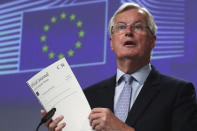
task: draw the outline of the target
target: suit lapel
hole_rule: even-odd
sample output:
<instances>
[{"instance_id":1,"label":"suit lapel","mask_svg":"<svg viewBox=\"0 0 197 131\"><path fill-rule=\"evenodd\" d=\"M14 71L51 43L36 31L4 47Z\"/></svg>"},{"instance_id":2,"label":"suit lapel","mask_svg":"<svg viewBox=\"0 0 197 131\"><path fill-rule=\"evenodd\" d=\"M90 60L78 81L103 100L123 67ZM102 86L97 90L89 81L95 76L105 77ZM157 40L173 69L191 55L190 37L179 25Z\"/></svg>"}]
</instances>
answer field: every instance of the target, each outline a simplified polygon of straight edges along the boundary
<instances>
[{"instance_id":1,"label":"suit lapel","mask_svg":"<svg viewBox=\"0 0 197 131\"><path fill-rule=\"evenodd\" d=\"M153 68L155 67L152 67L152 70L149 75L145 83L144 84L144 85L137 98L131 110L128 115L126 122L128 124L134 126L137 121L137 119L139 119L143 114L143 113L150 104L154 97L158 94L159 88L159 76L158 72Z\"/></svg>"},{"instance_id":2,"label":"suit lapel","mask_svg":"<svg viewBox=\"0 0 197 131\"><path fill-rule=\"evenodd\" d=\"M115 111L113 110L114 100L115 87L116 83L116 75L112 76L114 77L111 77L103 87L101 90L99 90L98 94L101 98L102 102L101 102L103 107L110 108L113 113Z\"/></svg>"}]
</instances>

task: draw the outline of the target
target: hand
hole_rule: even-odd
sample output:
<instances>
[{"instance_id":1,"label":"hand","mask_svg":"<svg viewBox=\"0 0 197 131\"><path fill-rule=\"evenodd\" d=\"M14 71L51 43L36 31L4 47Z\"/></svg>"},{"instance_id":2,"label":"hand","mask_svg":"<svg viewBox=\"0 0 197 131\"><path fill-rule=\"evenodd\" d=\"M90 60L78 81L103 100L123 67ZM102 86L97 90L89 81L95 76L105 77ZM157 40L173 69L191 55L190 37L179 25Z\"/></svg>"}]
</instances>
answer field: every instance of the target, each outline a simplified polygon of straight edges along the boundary
<instances>
[{"instance_id":1,"label":"hand","mask_svg":"<svg viewBox=\"0 0 197 131\"><path fill-rule=\"evenodd\" d=\"M65 122L58 125L58 123L62 120L63 120L64 117L62 115L58 117L54 120L53 121L51 117L45 124L46 127L48 127L49 131L61 131L66 125L66 123ZM41 113L42 117L46 115L46 112L43 110L41 110Z\"/></svg>"},{"instance_id":2,"label":"hand","mask_svg":"<svg viewBox=\"0 0 197 131\"><path fill-rule=\"evenodd\" d=\"M126 124L124 123L120 120L107 108L94 108L91 112L89 116L90 124L95 131L135 131L134 128L130 127Z\"/></svg>"}]
</instances>

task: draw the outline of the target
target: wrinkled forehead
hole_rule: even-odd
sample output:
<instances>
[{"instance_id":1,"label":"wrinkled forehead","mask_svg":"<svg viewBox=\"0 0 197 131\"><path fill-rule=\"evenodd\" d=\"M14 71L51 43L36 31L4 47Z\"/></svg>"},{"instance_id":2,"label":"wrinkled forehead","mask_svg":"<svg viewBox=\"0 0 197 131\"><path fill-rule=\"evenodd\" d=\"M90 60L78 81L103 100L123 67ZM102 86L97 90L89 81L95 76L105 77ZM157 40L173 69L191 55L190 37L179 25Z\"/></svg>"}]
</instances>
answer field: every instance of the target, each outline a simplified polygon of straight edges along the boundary
<instances>
[{"instance_id":1,"label":"wrinkled forehead","mask_svg":"<svg viewBox=\"0 0 197 131\"><path fill-rule=\"evenodd\" d=\"M132 24L133 22L140 21L146 24L148 23L147 16L146 12L140 9L134 8L130 9L129 9L122 11L116 15L114 19L114 23L124 22L128 24Z\"/></svg>"}]
</instances>

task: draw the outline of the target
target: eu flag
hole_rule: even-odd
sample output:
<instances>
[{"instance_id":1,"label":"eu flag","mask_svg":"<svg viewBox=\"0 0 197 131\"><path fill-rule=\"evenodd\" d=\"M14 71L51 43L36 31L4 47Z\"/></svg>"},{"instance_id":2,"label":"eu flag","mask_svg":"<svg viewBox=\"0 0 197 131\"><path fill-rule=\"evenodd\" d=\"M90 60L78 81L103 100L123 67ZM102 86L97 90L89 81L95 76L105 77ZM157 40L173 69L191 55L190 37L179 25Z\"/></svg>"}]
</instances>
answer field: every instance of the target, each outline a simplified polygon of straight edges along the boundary
<instances>
[{"instance_id":1,"label":"eu flag","mask_svg":"<svg viewBox=\"0 0 197 131\"><path fill-rule=\"evenodd\" d=\"M70 65L75 65L86 64L91 63L102 62L104 58L105 35L106 19L106 5L104 1L99 3L80 4L76 5L63 7L53 8L42 10L37 10L26 12L24 13L23 22L21 49L20 66L20 70L37 69L43 68L57 60L65 57Z\"/></svg>"}]
</instances>

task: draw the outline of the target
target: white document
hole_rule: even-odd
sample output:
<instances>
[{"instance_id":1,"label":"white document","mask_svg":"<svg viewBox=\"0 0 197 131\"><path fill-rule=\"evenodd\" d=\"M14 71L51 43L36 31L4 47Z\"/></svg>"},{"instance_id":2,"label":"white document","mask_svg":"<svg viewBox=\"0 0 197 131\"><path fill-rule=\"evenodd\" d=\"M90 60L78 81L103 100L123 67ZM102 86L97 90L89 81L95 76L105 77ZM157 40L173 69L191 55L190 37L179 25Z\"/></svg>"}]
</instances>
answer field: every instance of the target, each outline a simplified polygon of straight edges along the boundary
<instances>
[{"instance_id":1,"label":"white document","mask_svg":"<svg viewBox=\"0 0 197 131\"><path fill-rule=\"evenodd\" d=\"M63 115L64 117L63 121L66 122L66 127L62 130L65 131L92 131L92 129L89 123L88 116L91 111L91 109L83 92L77 80L67 62L65 58L63 58L44 69L35 75L30 79L27 82L27 83L34 93L47 112L53 108L54 107L56 108L56 112L53 118L55 118L60 115Z\"/></svg>"}]
</instances>

